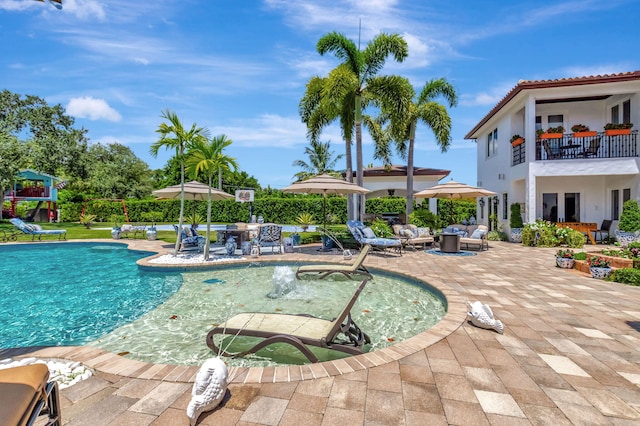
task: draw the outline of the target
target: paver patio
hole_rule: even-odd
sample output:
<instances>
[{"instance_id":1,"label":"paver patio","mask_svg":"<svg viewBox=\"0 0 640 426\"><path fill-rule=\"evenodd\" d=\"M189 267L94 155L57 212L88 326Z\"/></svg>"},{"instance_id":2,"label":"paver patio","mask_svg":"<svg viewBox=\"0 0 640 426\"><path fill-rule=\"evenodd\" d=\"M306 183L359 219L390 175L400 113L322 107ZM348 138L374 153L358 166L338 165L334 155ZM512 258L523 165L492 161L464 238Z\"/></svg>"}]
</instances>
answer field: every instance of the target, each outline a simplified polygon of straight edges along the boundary
<instances>
[{"instance_id":1,"label":"paver patio","mask_svg":"<svg viewBox=\"0 0 640 426\"><path fill-rule=\"evenodd\" d=\"M595 280L581 273L555 268L554 249L536 249L508 243L492 242L490 250L471 257L448 257L431 255L420 251L403 253L402 257L371 255L366 260L367 267L382 268L423 279L444 291L452 302L446 324L386 350L338 362L299 367L257 368L232 372L236 377L220 409L201 415L199 425L313 425L356 424L379 425L587 424L640 425L640 288ZM61 392L64 425L188 425L185 410L190 398L190 385L198 368L147 364L130 360L89 347L0 350L0 358L23 356L57 357L81 361L97 371L93 377ZM505 325L504 335L474 327L464 320L465 300L486 302ZM263 260L318 260L318 256L308 253L263 255ZM138 249L160 248L160 242L128 241ZM321 260L336 261L338 256Z\"/></svg>"}]
</instances>

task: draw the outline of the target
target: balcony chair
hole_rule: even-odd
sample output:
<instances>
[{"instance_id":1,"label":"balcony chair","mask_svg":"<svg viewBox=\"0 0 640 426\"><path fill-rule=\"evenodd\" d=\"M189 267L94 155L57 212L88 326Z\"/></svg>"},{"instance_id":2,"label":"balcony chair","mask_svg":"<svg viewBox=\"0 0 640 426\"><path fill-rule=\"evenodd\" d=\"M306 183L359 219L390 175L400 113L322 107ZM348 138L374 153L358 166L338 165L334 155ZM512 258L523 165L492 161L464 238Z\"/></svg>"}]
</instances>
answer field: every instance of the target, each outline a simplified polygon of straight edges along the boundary
<instances>
[{"instance_id":1,"label":"balcony chair","mask_svg":"<svg viewBox=\"0 0 640 426\"><path fill-rule=\"evenodd\" d=\"M261 255L262 253L262 247L272 247L272 253L273 251L273 247L276 247L278 251L278 255L282 253L282 246L283 242L282 235L282 226L274 224L261 224L258 234L258 248Z\"/></svg>"},{"instance_id":2,"label":"balcony chair","mask_svg":"<svg viewBox=\"0 0 640 426\"><path fill-rule=\"evenodd\" d=\"M586 158L589 157L597 157L597 156L601 141L601 140L600 136L596 138L591 140L588 147L586 149L582 154L582 156Z\"/></svg>"},{"instance_id":3,"label":"balcony chair","mask_svg":"<svg viewBox=\"0 0 640 426\"><path fill-rule=\"evenodd\" d=\"M594 231L592 229L591 233L594 234L594 239L601 242L604 241L604 233L608 239L610 234L610 229L612 225L612 220L603 220L602 224L601 224L600 228ZM599 236L600 238L597 237Z\"/></svg>"},{"instance_id":4,"label":"balcony chair","mask_svg":"<svg viewBox=\"0 0 640 426\"><path fill-rule=\"evenodd\" d=\"M544 149L546 153L547 159L556 159L560 158L560 153L556 152L551 149L547 140L543 140L542 142Z\"/></svg>"}]
</instances>

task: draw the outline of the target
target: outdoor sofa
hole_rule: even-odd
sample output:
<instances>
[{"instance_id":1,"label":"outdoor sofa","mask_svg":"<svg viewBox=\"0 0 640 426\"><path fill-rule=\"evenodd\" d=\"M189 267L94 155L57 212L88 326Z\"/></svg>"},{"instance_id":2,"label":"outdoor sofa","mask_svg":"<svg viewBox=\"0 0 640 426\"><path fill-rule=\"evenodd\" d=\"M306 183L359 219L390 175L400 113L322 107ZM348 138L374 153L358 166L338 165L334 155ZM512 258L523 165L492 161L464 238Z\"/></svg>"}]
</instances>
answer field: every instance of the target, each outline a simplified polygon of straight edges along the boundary
<instances>
[{"instance_id":1,"label":"outdoor sofa","mask_svg":"<svg viewBox=\"0 0 640 426\"><path fill-rule=\"evenodd\" d=\"M460 235L460 244L465 246L468 250L469 246L476 248L480 251L489 248L487 236L488 230L487 225L475 225L453 224L443 229L443 233L456 233Z\"/></svg>"}]
</instances>

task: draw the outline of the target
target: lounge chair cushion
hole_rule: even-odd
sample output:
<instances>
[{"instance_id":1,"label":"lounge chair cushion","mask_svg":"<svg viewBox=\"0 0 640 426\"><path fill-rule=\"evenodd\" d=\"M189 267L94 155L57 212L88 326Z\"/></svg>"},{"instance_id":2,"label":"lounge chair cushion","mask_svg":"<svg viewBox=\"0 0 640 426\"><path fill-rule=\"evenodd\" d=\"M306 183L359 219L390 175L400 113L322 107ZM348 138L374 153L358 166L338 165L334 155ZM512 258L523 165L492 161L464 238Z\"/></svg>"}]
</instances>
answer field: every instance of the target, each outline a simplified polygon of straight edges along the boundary
<instances>
[{"instance_id":1,"label":"lounge chair cushion","mask_svg":"<svg viewBox=\"0 0 640 426\"><path fill-rule=\"evenodd\" d=\"M0 370L0 393L1 397L0 410L0 418L3 424L20 425L26 424L36 404L43 394L45 386L49 377L49 371L46 365L42 364L34 364Z\"/></svg>"},{"instance_id":2,"label":"lounge chair cushion","mask_svg":"<svg viewBox=\"0 0 640 426\"><path fill-rule=\"evenodd\" d=\"M427 237L431 236L430 229L429 227L418 227L418 237Z\"/></svg>"},{"instance_id":3,"label":"lounge chair cushion","mask_svg":"<svg viewBox=\"0 0 640 426\"><path fill-rule=\"evenodd\" d=\"M364 238L368 238L372 239L376 238L376 236L372 229L369 227L364 227L366 228L362 228L361 231L363 235Z\"/></svg>"},{"instance_id":4,"label":"lounge chair cushion","mask_svg":"<svg viewBox=\"0 0 640 426\"><path fill-rule=\"evenodd\" d=\"M404 237L410 238L414 238L415 236L411 229L404 228L406 229L400 229L400 235Z\"/></svg>"}]
</instances>

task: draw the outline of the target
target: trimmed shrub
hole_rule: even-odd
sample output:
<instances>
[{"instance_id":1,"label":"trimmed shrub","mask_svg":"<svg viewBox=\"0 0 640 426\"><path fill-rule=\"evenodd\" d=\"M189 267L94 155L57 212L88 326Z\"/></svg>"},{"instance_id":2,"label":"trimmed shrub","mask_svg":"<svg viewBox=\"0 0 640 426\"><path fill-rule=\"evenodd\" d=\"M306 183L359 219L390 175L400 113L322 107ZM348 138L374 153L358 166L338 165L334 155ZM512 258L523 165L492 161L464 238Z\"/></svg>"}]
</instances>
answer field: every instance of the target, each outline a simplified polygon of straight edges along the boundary
<instances>
[{"instance_id":1,"label":"trimmed shrub","mask_svg":"<svg viewBox=\"0 0 640 426\"><path fill-rule=\"evenodd\" d=\"M618 227L620 231L630 232L634 232L640 230L640 207L636 200L630 199L624 203Z\"/></svg>"},{"instance_id":2,"label":"trimmed shrub","mask_svg":"<svg viewBox=\"0 0 640 426\"><path fill-rule=\"evenodd\" d=\"M510 206L510 229L518 228L522 228L524 226L521 214L521 208L520 203L512 203Z\"/></svg>"},{"instance_id":3,"label":"trimmed shrub","mask_svg":"<svg viewBox=\"0 0 640 426\"><path fill-rule=\"evenodd\" d=\"M606 280L609 281L613 281L625 284L636 286L640 286L640 270L632 268L622 268L613 271Z\"/></svg>"}]
</instances>

